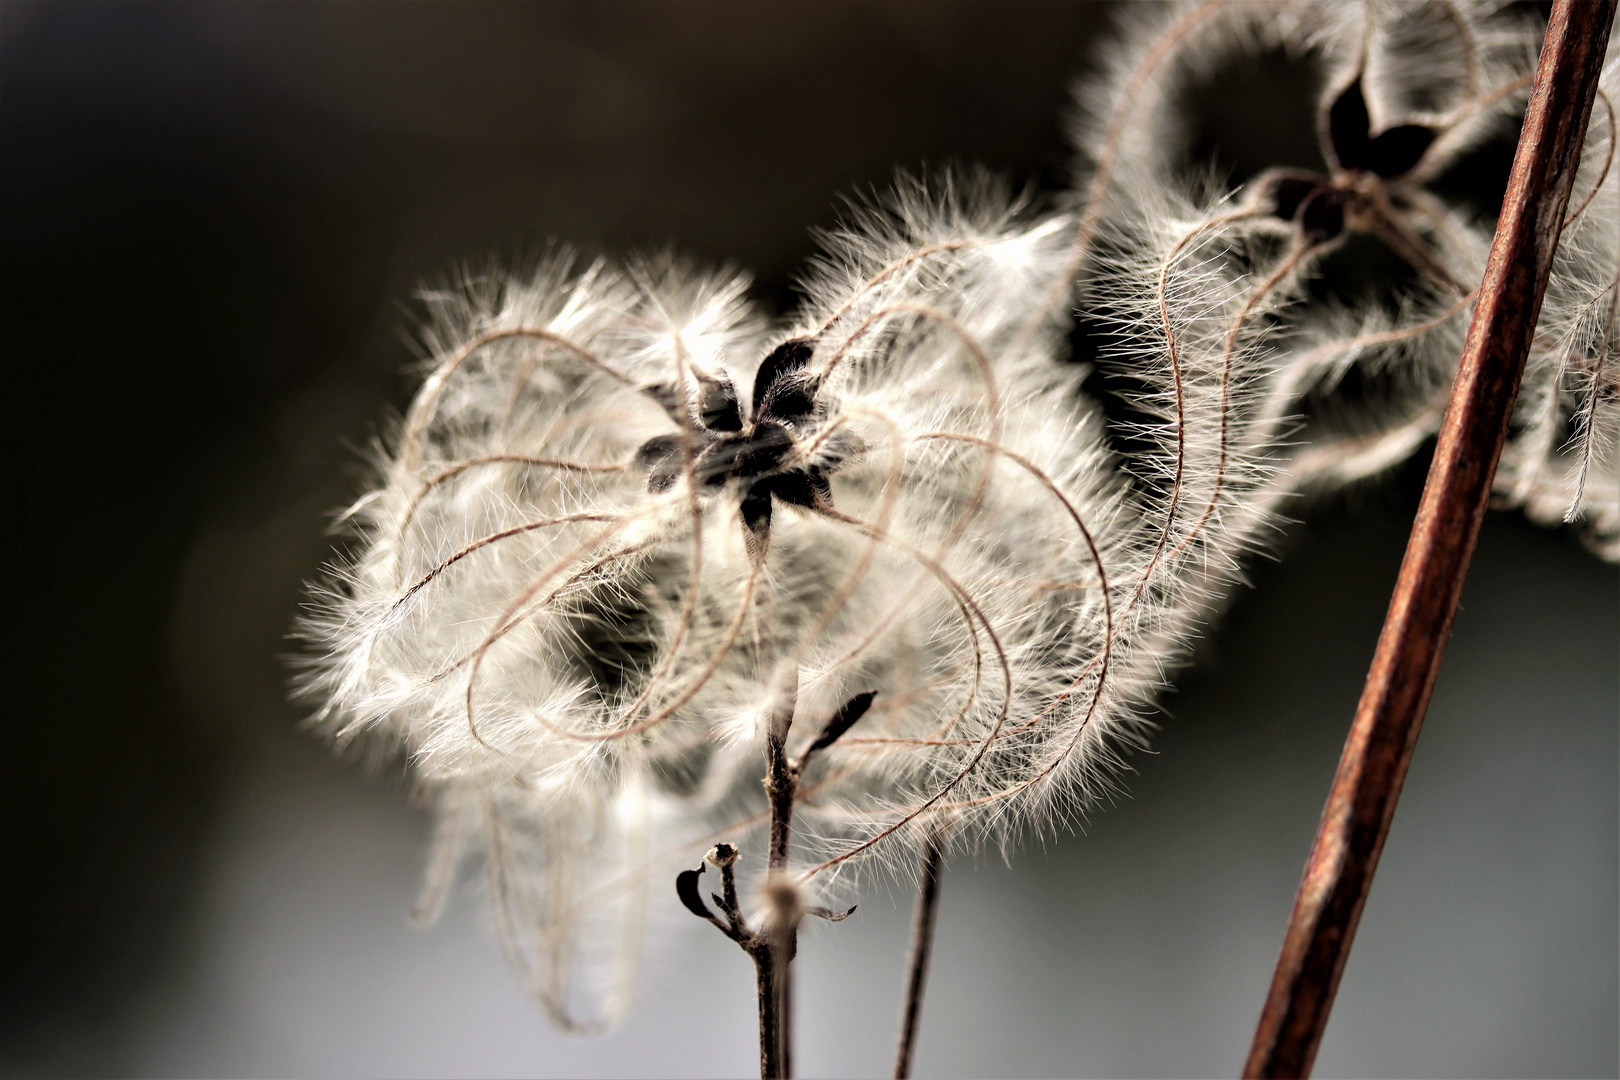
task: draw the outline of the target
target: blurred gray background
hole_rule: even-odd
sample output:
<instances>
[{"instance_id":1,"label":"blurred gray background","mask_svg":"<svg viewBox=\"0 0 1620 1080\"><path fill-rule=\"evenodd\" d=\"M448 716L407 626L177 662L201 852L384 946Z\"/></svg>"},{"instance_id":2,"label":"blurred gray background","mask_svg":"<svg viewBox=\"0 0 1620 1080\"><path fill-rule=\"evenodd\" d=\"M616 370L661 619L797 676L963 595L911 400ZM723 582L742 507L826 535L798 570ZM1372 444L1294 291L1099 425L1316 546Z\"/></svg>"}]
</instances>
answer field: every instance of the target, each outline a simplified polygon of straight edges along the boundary
<instances>
[{"instance_id":1,"label":"blurred gray background","mask_svg":"<svg viewBox=\"0 0 1620 1080\"><path fill-rule=\"evenodd\" d=\"M744 956L681 911L660 911L637 1007L613 1035L581 1040L551 1030L513 984L470 896L428 932L407 928L429 824L397 772L338 760L305 733L285 697L289 627L303 586L331 552L327 515L357 491L359 453L384 415L408 402L412 289L460 264L529 258L554 237L609 254L665 246L752 269L768 310L790 309L793 277L847 197L926 163L983 162L1044 193L1064 184L1067 86L1103 45L1106 7L1061 3L25 4L0 5L0 236L10 505L7 599L17 628L7 737L1 1065L6 1075L301 1076L748 1075L754 1067L752 972ZM1300 508L1169 696L1153 753L1136 756L1127 796L1061 837L1030 837L1009 867L994 855L950 866L918 1060L919 1075L1232 1076L1242 1063L1311 837L1385 606L1424 471L1420 460L1380 485ZM1488 520L1434 702L1316 1071L1323 1076L1614 1076L1619 1070L1620 577L1566 536L1499 514ZM804 1075L883 1075L889 1067L911 897L876 885L849 922L814 928L802 948L798 1057ZM1224 129L1288 141L1299 105L1256 76L1233 90L1253 122L1212 126L1212 151L1234 163L1253 150L1220 142ZM1499 145L1466 178L1487 208L1507 154Z\"/></svg>"}]
</instances>

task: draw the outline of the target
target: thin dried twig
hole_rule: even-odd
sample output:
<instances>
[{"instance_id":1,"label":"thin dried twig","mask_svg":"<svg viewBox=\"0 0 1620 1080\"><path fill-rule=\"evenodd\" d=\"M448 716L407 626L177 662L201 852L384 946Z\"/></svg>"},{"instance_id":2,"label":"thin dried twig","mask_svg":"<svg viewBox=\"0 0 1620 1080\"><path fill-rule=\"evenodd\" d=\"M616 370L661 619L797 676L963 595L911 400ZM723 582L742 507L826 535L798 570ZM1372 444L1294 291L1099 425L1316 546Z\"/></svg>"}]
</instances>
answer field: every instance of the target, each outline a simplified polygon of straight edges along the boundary
<instances>
[{"instance_id":1,"label":"thin dried twig","mask_svg":"<svg viewBox=\"0 0 1620 1080\"><path fill-rule=\"evenodd\" d=\"M785 745L797 702L797 673L795 669L791 687L781 695L772 712L767 733L767 772L764 783L770 806L768 870L772 914L752 952L757 968L762 1078L791 1077L790 998L790 966L797 940L792 887L777 879L785 872L788 860L793 806L797 793L799 770L786 754Z\"/></svg>"},{"instance_id":2,"label":"thin dried twig","mask_svg":"<svg viewBox=\"0 0 1620 1080\"><path fill-rule=\"evenodd\" d=\"M1483 516L1566 212L1617 0L1555 0L1497 231L1434 458L1375 656L1304 875L1268 998L1244 1070L1244 1077L1301 1077L1309 1074L1389 827L1431 692Z\"/></svg>"},{"instance_id":3,"label":"thin dried twig","mask_svg":"<svg viewBox=\"0 0 1620 1080\"><path fill-rule=\"evenodd\" d=\"M918 889L907 968L907 981L894 1072L895 1080L905 1080L910 1077L939 904L944 838L937 829L929 832L920 863Z\"/></svg>"}]
</instances>

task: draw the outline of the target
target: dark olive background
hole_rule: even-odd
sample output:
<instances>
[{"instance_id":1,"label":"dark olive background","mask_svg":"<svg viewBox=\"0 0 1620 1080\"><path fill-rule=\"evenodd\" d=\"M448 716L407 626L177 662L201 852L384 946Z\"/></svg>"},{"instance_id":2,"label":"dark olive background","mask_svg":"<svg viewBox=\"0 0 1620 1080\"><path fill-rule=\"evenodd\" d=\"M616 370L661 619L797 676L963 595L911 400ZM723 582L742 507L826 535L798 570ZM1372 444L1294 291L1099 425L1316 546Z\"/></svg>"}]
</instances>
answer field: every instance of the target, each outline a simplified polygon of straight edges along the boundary
<instances>
[{"instance_id":1,"label":"dark olive background","mask_svg":"<svg viewBox=\"0 0 1620 1080\"><path fill-rule=\"evenodd\" d=\"M361 446L410 393L412 289L464 265L531 260L554 238L608 254L665 247L750 269L767 310L789 310L794 276L846 196L886 185L896 167L980 161L1043 194L1065 182L1068 84L1104 43L1105 7L1063 3L7 4L0 8L0 236L9 505L7 599L15 630L7 738L1 1062L7 1075L741 1074L749 1071L752 1003L746 959L680 912L654 911L654 949L637 1008L612 1036L580 1041L552 1032L514 989L469 899L427 933L405 927L427 823L395 770L333 760L286 702L288 631L303 587L332 549L327 515L356 493ZM919 1062L921 1074L1218 1075L1239 1067L1422 483L1421 461L1382 484L1299 509L1166 703L1163 731L1126 781L1130 795L1068 835L1028 839L1008 868L992 855L951 867ZM1614 1075L1617 1049L1617 749L1620 580L1567 535L1491 517L1426 730L1320 1063L1321 1075ZM800 1061L808 1075L886 1071L909 898L875 883L854 920L810 934L804 949ZM1240 172L1258 144L1294 148L1302 92L1287 73L1255 72L1207 99L1202 145ZM1488 209L1507 151L1499 145L1458 183Z\"/></svg>"}]
</instances>

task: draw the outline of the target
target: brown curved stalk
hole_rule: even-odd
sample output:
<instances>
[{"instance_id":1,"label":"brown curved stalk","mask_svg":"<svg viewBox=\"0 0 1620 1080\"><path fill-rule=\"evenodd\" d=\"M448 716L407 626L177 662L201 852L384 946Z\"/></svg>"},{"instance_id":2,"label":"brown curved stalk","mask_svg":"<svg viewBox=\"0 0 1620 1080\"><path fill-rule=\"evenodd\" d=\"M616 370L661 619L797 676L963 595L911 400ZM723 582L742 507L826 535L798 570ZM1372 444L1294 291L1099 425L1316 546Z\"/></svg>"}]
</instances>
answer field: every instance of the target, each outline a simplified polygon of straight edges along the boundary
<instances>
[{"instance_id":1,"label":"brown curved stalk","mask_svg":"<svg viewBox=\"0 0 1620 1080\"><path fill-rule=\"evenodd\" d=\"M618 520L618 515L587 512L528 522L487 535L466 545L438 564L409 587L390 608L391 615L451 566L482 548L509 538L549 527L584 522L606 522Z\"/></svg>"},{"instance_id":2,"label":"brown curved stalk","mask_svg":"<svg viewBox=\"0 0 1620 1080\"><path fill-rule=\"evenodd\" d=\"M1462 43L1465 56L1465 80L1464 97L1473 98L1478 94L1480 77L1479 52L1478 42L1463 14L1452 0L1440 0L1439 6L1452 25Z\"/></svg>"},{"instance_id":3,"label":"brown curved stalk","mask_svg":"<svg viewBox=\"0 0 1620 1080\"><path fill-rule=\"evenodd\" d=\"M1490 257L1431 469L1373 662L1295 903L1283 948L1247 1062L1244 1077L1304 1077L1311 1069L1408 767L1480 527L1549 275L1592 107L1617 0L1555 0Z\"/></svg>"},{"instance_id":4,"label":"brown curved stalk","mask_svg":"<svg viewBox=\"0 0 1620 1080\"><path fill-rule=\"evenodd\" d=\"M869 540L854 566L817 619L800 637L795 650L796 655L824 631L847 602L875 559L877 551L887 533L893 509L897 501L904 464L902 441L898 424L884 412L866 407L854 407L819 436L807 451L807 455L850 415L868 415L889 429L890 463L883 490L883 499L872 529L863 533ZM910 589L889 605L880 617L867 616L871 626L862 639L822 668L823 676L856 659L883 634L915 596L917 589ZM973 681L968 694L945 730L951 727L969 712L982 684L983 651L972 616L958 598L952 594L963 624L974 647ZM885 695L884 704L871 711L881 714L896 705L895 695ZM843 738L841 745L849 745L853 740ZM826 519L842 524L836 517Z\"/></svg>"},{"instance_id":5,"label":"brown curved stalk","mask_svg":"<svg viewBox=\"0 0 1620 1080\"><path fill-rule=\"evenodd\" d=\"M1165 515L1154 549L1129 606L1133 607L1152 577L1173 529L1181 498L1186 457L1185 396L1179 350L1172 325L1168 301L1168 278L1175 261L1190 242L1207 232L1222 225L1256 216L1257 211L1245 209L1218 216L1202 223L1179 238L1162 260L1156 287L1156 295L1175 396L1175 440L1174 470ZM1225 406L1223 389L1223 418Z\"/></svg>"},{"instance_id":6,"label":"brown curved stalk","mask_svg":"<svg viewBox=\"0 0 1620 1080\"><path fill-rule=\"evenodd\" d=\"M1030 460L1006 447L973 436L951 432L931 432L917 436L917 440L943 440L975 443L1011 460L1031 475L1058 501L1072 520L1086 544L1098 574L1098 586L1104 609L1104 645L1101 657L1105 679L1111 646L1114 636L1115 618L1107 574L1095 538L1072 502L1048 475ZM950 745L965 744L979 740L915 740L875 738L843 739L844 745L858 745L864 743L897 743L919 745ZM1009 737L1035 726L1051 712L1049 708L1025 722L1009 729L998 737ZM1102 691L1102 679L1095 690L1092 708L1096 703L1095 699Z\"/></svg>"},{"instance_id":7,"label":"brown curved stalk","mask_svg":"<svg viewBox=\"0 0 1620 1080\"><path fill-rule=\"evenodd\" d=\"M1325 343L1311 349L1291 362L1289 375L1278 382L1258 417L1268 437L1276 437L1278 427L1288 416L1293 405L1325 365L1323 359L1366 347L1400 342L1418 337L1443 325L1475 300L1477 292L1455 300L1451 306L1425 321L1390 330L1367 333Z\"/></svg>"},{"instance_id":8,"label":"brown curved stalk","mask_svg":"<svg viewBox=\"0 0 1620 1080\"><path fill-rule=\"evenodd\" d=\"M937 561L897 537L884 535L884 540L928 568L931 573L966 605L981 625L997 656L1002 673L1003 699L996 720L989 733L978 742L976 750L968 762L932 796L871 837L799 874L796 880L803 882L873 847L934 807L977 767L1007 720L1013 697L1013 682L1009 659L992 623L976 602L944 569ZM831 510L821 510L821 515L867 532L876 532L871 523Z\"/></svg>"},{"instance_id":9,"label":"brown curved stalk","mask_svg":"<svg viewBox=\"0 0 1620 1080\"><path fill-rule=\"evenodd\" d=\"M538 468L550 468L563 471L598 472L617 472L626 470L630 463L598 464L575 462L563 459L514 454L494 454L461 460L440 470L427 480L406 508L396 533L396 548L403 548L405 536L422 502L433 489L460 474L474 468L492 464L517 464Z\"/></svg>"},{"instance_id":10,"label":"brown curved stalk","mask_svg":"<svg viewBox=\"0 0 1620 1080\"><path fill-rule=\"evenodd\" d=\"M1223 348L1220 378L1218 452L1209 500L1191 531L1173 548L1172 557L1182 552L1196 540L1216 511L1225 482L1229 455L1231 369L1239 335L1245 322L1264 299L1316 249L1301 243L1249 296L1231 323ZM1143 586L1147 579L1144 574Z\"/></svg>"},{"instance_id":11,"label":"brown curved stalk","mask_svg":"<svg viewBox=\"0 0 1620 1080\"><path fill-rule=\"evenodd\" d=\"M1455 297L1467 296L1471 291L1463 286L1443 263L1429 251L1426 245L1401 223L1386 199L1378 194L1369 209L1361 215L1364 228L1375 235L1408 264Z\"/></svg>"},{"instance_id":12,"label":"brown curved stalk","mask_svg":"<svg viewBox=\"0 0 1620 1080\"><path fill-rule=\"evenodd\" d=\"M868 316L852 331L819 371L823 379L828 378L848 356L855 342L892 314L909 313L936 322L955 337L970 353L983 385L987 410L989 414L988 435L990 444L999 443L1002 426L1002 402L992 363L983 346L958 320L943 310L921 303L897 302L880 308ZM988 453L966 505L935 550L933 559L940 559L960 539L969 521L978 511L988 491L993 465L993 455ZM877 623L872 635L835 663L844 663L865 648L887 622L915 596L916 586L904 592L890 607L888 615ZM877 526L877 535L887 535L886 526L881 523L863 523ZM842 515L828 515L829 520L842 520ZM886 502L884 522L889 510Z\"/></svg>"},{"instance_id":13,"label":"brown curved stalk","mask_svg":"<svg viewBox=\"0 0 1620 1080\"><path fill-rule=\"evenodd\" d=\"M1127 124L1133 115L1147 83L1182 40L1206 19L1226 5L1231 0L1204 0L1171 25L1132 72L1118 100L1120 104L1110 119L1087 192L1084 212L1079 223L1069 259L1045 301L1020 337L1020 343L1070 292L1098 231Z\"/></svg>"},{"instance_id":14,"label":"brown curved stalk","mask_svg":"<svg viewBox=\"0 0 1620 1080\"><path fill-rule=\"evenodd\" d=\"M476 352L497 341L526 338L542 340L569 351L622 384L632 385L632 381L593 352L563 336L541 327L512 327L490 331L475 337L450 357L429 376L407 416L400 443L399 461L407 467L415 467L420 436L436 414L440 396L447 379Z\"/></svg>"},{"instance_id":15,"label":"brown curved stalk","mask_svg":"<svg viewBox=\"0 0 1620 1080\"><path fill-rule=\"evenodd\" d=\"M964 700L943 730L947 731L968 714L977 699L984 680L984 651L974 619L977 609L969 607L967 600L970 594L935 561L918 557L914 548L894 540L888 530L877 525L834 512L822 514L827 520L854 527L875 544L888 543L917 561L943 586L955 605L974 652L972 679ZM831 670L855 658L876 638L870 635L854 648L848 651L827 667ZM901 609L892 605L881 625L887 626ZM840 739L840 745L849 745L862 740ZM1004 669L1007 662L1004 652L1000 657ZM915 595L915 588L906 595Z\"/></svg>"},{"instance_id":16,"label":"brown curved stalk","mask_svg":"<svg viewBox=\"0 0 1620 1080\"><path fill-rule=\"evenodd\" d=\"M884 306L872 314L853 331L819 372L826 379L846 357L855 342L890 314L909 313L936 322L958 339L971 355L984 387L986 409L989 415L987 436L993 442L1000 442L1002 426L1002 402L992 363L982 345L957 319L941 309L920 303L898 302ZM987 453L985 463L966 506L935 553L941 555L954 545L966 528L968 520L978 511L988 489L993 458Z\"/></svg>"},{"instance_id":17,"label":"brown curved stalk","mask_svg":"<svg viewBox=\"0 0 1620 1080\"><path fill-rule=\"evenodd\" d=\"M909 265L934 254L977 246L982 242L977 240L943 241L916 249L886 265L859 287L852 296L820 323L812 337L818 336L831 328L863 297L890 276Z\"/></svg>"},{"instance_id":18,"label":"brown curved stalk","mask_svg":"<svg viewBox=\"0 0 1620 1080\"><path fill-rule=\"evenodd\" d=\"M1575 210L1571 211L1563 222L1562 227L1567 229L1575 220L1582 216L1603 185L1612 166L1617 132L1616 114L1613 104L1600 87L1595 95L1605 106L1607 121L1607 138L1604 160L1598 176L1592 187Z\"/></svg>"},{"instance_id":19,"label":"brown curved stalk","mask_svg":"<svg viewBox=\"0 0 1620 1080\"><path fill-rule=\"evenodd\" d=\"M870 416L888 429L890 448L889 468L884 481L882 500L876 523L880 529L887 530L898 497L904 462L899 425L884 412L858 406L840 417L807 448L806 457L812 454L824 438L843 426L849 414L858 414ZM813 623L808 624L796 643L793 654L802 655L804 649L824 632L851 598L873 563L880 541L870 536L867 543L851 569ZM851 659L870 644L870 637L826 668L831 671ZM886 626L893 615L877 621L879 627Z\"/></svg>"},{"instance_id":20,"label":"brown curved stalk","mask_svg":"<svg viewBox=\"0 0 1620 1080\"><path fill-rule=\"evenodd\" d=\"M651 510L643 510L627 517L609 516L605 519L614 524L573 549L570 554L555 562L539 577L531 580L516 600L504 610L490 633L477 648L465 653L426 679L428 683L440 681L477 659L481 653L557 596L565 588L577 583L592 570L615 560L639 553L651 545L651 541L643 541L614 551L577 571L535 605L524 610L531 600L557 576L579 559L593 554L609 539L648 514Z\"/></svg>"},{"instance_id":21,"label":"brown curved stalk","mask_svg":"<svg viewBox=\"0 0 1620 1080\"><path fill-rule=\"evenodd\" d=\"M579 732L555 723L539 712L535 716L544 726L561 736L584 742L609 742L636 736L659 725L673 715L704 687L734 645L749 611L760 568L759 560L750 562L737 608L722 637L693 680L672 700L643 720L604 732ZM474 657L465 693L468 727L481 744L485 741L478 734L474 719L474 694L476 678L488 649L526 616L517 613L533 595L531 591L503 614L503 620L481 645ZM592 562L565 582L564 586L578 580L584 574L623 556L624 552L612 552ZM556 598L560 587L547 595L537 606L542 607ZM623 722L629 713L621 713L618 722Z\"/></svg>"},{"instance_id":22,"label":"brown curved stalk","mask_svg":"<svg viewBox=\"0 0 1620 1080\"><path fill-rule=\"evenodd\" d=\"M435 681L470 661L464 697L466 719L469 732L479 744L492 751L497 749L484 740L477 727L474 704L476 682L485 658L494 645L529 617L552 603L564 590L581 581L590 574L638 550L634 547L619 551L611 551L590 561L565 579L532 606L528 604L540 590L580 556L596 550L598 545L593 545L586 551L578 551L557 562L502 613L494 628L471 654L428 681ZM570 734L567 730L552 724L542 713L537 715L542 723L561 734Z\"/></svg>"}]
</instances>

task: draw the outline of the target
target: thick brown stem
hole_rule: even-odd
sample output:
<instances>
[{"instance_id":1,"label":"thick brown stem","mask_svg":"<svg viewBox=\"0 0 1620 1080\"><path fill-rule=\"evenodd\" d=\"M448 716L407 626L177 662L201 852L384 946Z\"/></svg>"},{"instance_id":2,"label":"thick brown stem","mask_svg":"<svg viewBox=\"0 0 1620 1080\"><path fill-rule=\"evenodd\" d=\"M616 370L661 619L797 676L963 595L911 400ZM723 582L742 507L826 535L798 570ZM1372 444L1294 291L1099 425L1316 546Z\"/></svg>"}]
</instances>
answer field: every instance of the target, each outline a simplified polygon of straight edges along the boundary
<instances>
[{"instance_id":1,"label":"thick brown stem","mask_svg":"<svg viewBox=\"0 0 1620 1080\"><path fill-rule=\"evenodd\" d=\"M943 859L943 837L937 830L931 830L922 853L918 889L907 969L908 973L894 1073L896 1080L910 1078L917 1033L931 955L932 943L938 910Z\"/></svg>"},{"instance_id":2,"label":"thick brown stem","mask_svg":"<svg viewBox=\"0 0 1620 1080\"><path fill-rule=\"evenodd\" d=\"M1414 527L1365 687L1302 881L1271 988L1244 1071L1245 1077L1301 1077L1309 1075L1410 761L1481 523L1543 297L1591 110L1617 0L1555 0L1508 188L1474 316Z\"/></svg>"}]
</instances>

